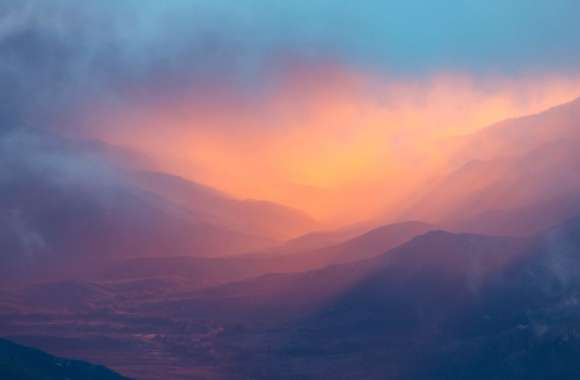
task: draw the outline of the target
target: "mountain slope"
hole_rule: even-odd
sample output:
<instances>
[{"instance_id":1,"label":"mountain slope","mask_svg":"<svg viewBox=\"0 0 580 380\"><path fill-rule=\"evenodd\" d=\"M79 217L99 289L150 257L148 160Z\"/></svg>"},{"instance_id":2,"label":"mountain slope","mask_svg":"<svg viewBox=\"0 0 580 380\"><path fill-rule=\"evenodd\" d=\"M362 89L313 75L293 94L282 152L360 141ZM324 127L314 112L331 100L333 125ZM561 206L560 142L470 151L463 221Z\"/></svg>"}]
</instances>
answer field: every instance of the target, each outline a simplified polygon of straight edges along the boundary
<instances>
[{"instance_id":1,"label":"mountain slope","mask_svg":"<svg viewBox=\"0 0 580 380\"><path fill-rule=\"evenodd\" d=\"M244 284L216 289L211 296L221 298L222 302L233 299L238 303L241 296L251 298L259 311L249 319L264 317L293 315L298 318L285 323L287 327L272 340L276 345L269 370L283 378L309 376L313 378L424 379L442 378L511 379L577 378L580 370L576 357L580 349L579 325L580 261L579 219L577 218L529 239L519 239L436 232L427 233L381 257L361 263L343 265L308 274L272 276ZM279 368L292 368L293 374L280 373ZM246 370L256 373L255 367ZM310 297L312 304L304 302Z\"/></svg>"},{"instance_id":2,"label":"mountain slope","mask_svg":"<svg viewBox=\"0 0 580 380\"><path fill-rule=\"evenodd\" d=\"M180 298L171 299L152 306L155 309L178 314L198 313L204 315L211 312L212 306L221 309L220 314L230 315L234 318L241 318L243 312L235 307L240 307L251 314L252 318L294 317L305 314L307 308L311 313L317 308L349 293L357 293L356 289L362 289L371 284L377 285L377 293L394 297L404 297L405 292L400 293L402 284L416 279L424 283L448 277L458 281L462 288L468 286L470 291L476 292L488 274L516 259L529 242L522 239L473 235L466 234L458 235L441 231L432 231L418 237L375 258L358 262L331 266L327 268L302 273L270 274L244 281L209 289ZM361 312L368 309L362 307L353 309ZM384 281L379 287L375 279ZM284 300L282 305L278 300Z\"/></svg>"},{"instance_id":3,"label":"mountain slope","mask_svg":"<svg viewBox=\"0 0 580 380\"><path fill-rule=\"evenodd\" d=\"M85 260L94 261L116 256L181 255L207 256L230 254L263 248L273 243L269 238L247 234L202 220L193 213L151 193L135 187L125 180L125 172L103 159L74 145L70 146L57 137L24 132L0 138L0 206L4 212L0 217L0 248L4 254L0 258L0 270L4 276L34 276L35 270L58 273Z\"/></svg>"},{"instance_id":4,"label":"mountain slope","mask_svg":"<svg viewBox=\"0 0 580 380\"><path fill-rule=\"evenodd\" d=\"M0 378L9 380L119 380L128 379L104 367L77 360L69 360L56 357L35 349L21 346L4 339L0 339Z\"/></svg>"},{"instance_id":5,"label":"mountain slope","mask_svg":"<svg viewBox=\"0 0 580 380\"><path fill-rule=\"evenodd\" d=\"M465 136L455 149L454 160L461 161L481 160L485 161L505 157L523 155L544 145L568 139L580 139L580 128L578 124L580 117L580 97L570 102L559 105L539 113L518 118L508 119L492 125L470 136Z\"/></svg>"},{"instance_id":6,"label":"mountain slope","mask_svg":"<svg viewBox=\"0 0 580 380\"><path fill-rule=\"evenodd\" d=\"M434 228L429 225L417 222L404 223L382 226L339 244L330 245L324 248L310 249L289 253L289 248L283 245L281 249L267 250L261 253L231 257L211 258L179 257L137 258L110 262L103 268L93 273L96 279L117 280L148 278L171 278L181 282L188 287L199 288L241 280L269 273L299 272L307 270L318 269L331 265L359 261L377 256Z\"/></svg>"},{"instance_id":7,"label":"mountain slope","mask_svg":"<svg viewBox=\"0 0 580 380\"><path fill-rule=\"evenodd\" d=\"M580 157L577 147L580 140L580 127L578 123L580 112L580 99L532 116L502 122L470 137L468 143L461 147L455 159L459 162L468 162L423 191L423 196L402 214L403 218L429 221L452 229L459 228L470 232L500 234L533 234L557 224L580 212L580 178L577 174L577 163Z\"/></svg>"},{"instance_id":8,"label":"mountain slope","mask_svg":"<svg viewBox=\"0 0 580 380\"><path fill-rule=\"evenodd\" d=\"M126 358L135 358L146 353L147 358L163 358L159 365L167 365L166 358L184 371L210 367L218 362L225 378L286 379L417 379L508 378L512 379L575 378L580 369L575 358L580 344L576 331L579 325L580 271L579 219L575 219L530 238L514 238L431 231L374 258L301 273L271 274L211 288L191 290L170 286L161 293L133 292L133 288L143 286L132 282L112 282L79 288L97 302L107 302L110 293L123 302L96 310L84 309L78 314L59 316L37 312L39 317L22 319L22 312L12 315L6 311L3 321L23 339L36 339L49 347L62 347L50 337L58 330L74 343L93 337L91 331L71 327L84 320L114 342L135 342L125 348L120 344L113 343ZM32 300L60 289L52 287L46 293L36 287L23 293ZM153 261L151 271L160 264ZM89 355L104 354L96 350ZM185 278L188 268L183 267Z\"/></svg>"},{"instance_id":9,"label":"mountain slope","mask_svg":"<svg viewBox=\"0 0 580 380\"><path fill-rule=\"evenodd\" d=\"M435 229L435 227L426 223L416 222L403 222L376 227L367 232L340 243L317 249L291 253L276 256L273 260L276 260L277 264L281 271L302 271L325 267L326 266L359 261L378 256L387 251L409 241L415 237Z\"/></svg>"},{"instance_id":10,"label":"mountain slope","mask_svg":"<svg viewBox=\"0 0 580 380\"><path fill-rule=\"evenodd\" d=\"M175 176L156 172L136 172L133 177L137 184L143 188L186 208L209 222L249 234L253 234L277 239L286 240L316 229L317 225L312 219L302 212L270 202L254 200L240 200L232 198L218 191Z\"/></svg>"}]
</instances>

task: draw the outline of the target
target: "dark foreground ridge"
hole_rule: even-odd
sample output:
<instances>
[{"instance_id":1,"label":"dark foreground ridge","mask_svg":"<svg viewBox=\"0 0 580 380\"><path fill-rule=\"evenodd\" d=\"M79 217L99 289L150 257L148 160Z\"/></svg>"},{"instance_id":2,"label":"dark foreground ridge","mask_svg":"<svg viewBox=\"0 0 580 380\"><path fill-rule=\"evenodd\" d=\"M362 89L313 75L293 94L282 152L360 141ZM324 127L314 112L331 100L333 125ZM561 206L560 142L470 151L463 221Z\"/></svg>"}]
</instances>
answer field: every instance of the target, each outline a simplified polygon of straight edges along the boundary
<instances>
[{"instance_id":1,"label":"dark foreground ridge","mask_svg":"<svg viewBox=\"0 0 580 380\"><path fill-rule=\"evenodd\" d=\"M4 339L0 339L0 379L5 380L115 380L130 380L118 374L105 367L78 360L72 360L56 357L36 349L30 348L16 344Z\"/></svg>"}]
</instances>

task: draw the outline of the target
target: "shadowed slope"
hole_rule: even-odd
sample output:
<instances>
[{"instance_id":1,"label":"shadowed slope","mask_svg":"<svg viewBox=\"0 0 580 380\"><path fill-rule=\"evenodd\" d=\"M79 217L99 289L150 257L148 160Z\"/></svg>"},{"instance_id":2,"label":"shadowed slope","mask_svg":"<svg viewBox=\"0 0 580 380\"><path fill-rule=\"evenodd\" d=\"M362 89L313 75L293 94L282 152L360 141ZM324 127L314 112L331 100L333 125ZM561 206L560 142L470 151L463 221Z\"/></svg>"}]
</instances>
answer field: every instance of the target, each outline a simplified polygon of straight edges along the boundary
<instances>
[{"instance_id":1,"label":"shadowed slope","mask_svg":"<svg viewBox=\"0 0 580 380\"><path fill-rule=\"evenodd\" d=\"M0 339L0 378L7 380L71 380L75 379L92 380L128 380L128 378L122 376L104 367L77 360L71 360L55 357L39 350L18 345L4 339Z\"/></svg>"},{"instance_id":2,"label":"shadowed slope","mask_svg":"<svg viewBox=\"0 0 580 380\"><path fill-rule=\"evenodd\" d=\"M364 289L373 283L379 293L388 297L405 298L404 293L399 292L404 282L411 286L415 278L421 284L420 289L431 280L436 282L444 278L451 278L469 292L476 292L488 274L507 264L518 256L527 244L527 240L473 235L458 235L440 231L434 231L418 237L380 256L359 262L332 266L324 269L294 274L271 274L249 280L202 291L183 298L168 300L152 306L155 310L186 315L211 316L213 306L220 310L217 314L242 319L246 312L250 314L249 320L257 319L294 318L315 312L324 305L332 304L335 298L357 293L357 289ZM355 308L356 313L364 313L365 307ZM389 300L381 300L386 306ZM376 284L377 279L385 284Z\"/></svg>"},{"instance_id":3,"label":"shadowed slope","mask_svg":"<svg viewBox=\"0 0 580 380\"><path fill-rule=\"evenodd\" d=\"M125 180L125 172L112 165L103 158L51 135L40 135L28 132L5 136L0 141L0 206L4 212L0 217L0 249L3 253L0 257L0 270L4 276L34 276L37 270L58 274L84 260L97 261L115 256L178 255L212 256L229 254L263 248L272 243L271 239L242 233L229 228L209 223L188 210L182 209L158 196L134 187Z\"/></svg>"},{"instance_id":4,"label":"shadowed slope","mask_svg":"<svg viewBox=\"0 0 580 380\"><path fill-rule=\"evenodd\" d=\"M203 287L235 281L270 273L299 272L337 264L358 261L377 256L384 252L408 241L416 236L433 229L430 225L417 222L404 223L382 226L339 244L333 245L323 248L289 253L286 245L279 249L269 250L262 253L232 257L210 258L177 257L163 258L137 258L112 262L96 273L96 278L112 280L160 277L178 279L189 287Z\"/></svg>"}]
</instances>

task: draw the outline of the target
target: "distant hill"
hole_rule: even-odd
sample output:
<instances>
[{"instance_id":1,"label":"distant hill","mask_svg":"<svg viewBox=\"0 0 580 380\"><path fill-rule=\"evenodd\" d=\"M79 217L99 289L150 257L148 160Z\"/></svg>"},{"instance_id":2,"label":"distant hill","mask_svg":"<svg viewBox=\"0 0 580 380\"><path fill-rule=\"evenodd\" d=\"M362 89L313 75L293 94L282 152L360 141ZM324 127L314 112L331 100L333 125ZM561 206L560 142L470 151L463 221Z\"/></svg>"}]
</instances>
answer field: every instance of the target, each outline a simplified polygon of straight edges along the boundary
<instances>
[{"instance_id":1,"label":"distant hill","mask_svg":"<svg viewBox=\"0 0 580 380\"><path fill-rule=\"evenodd\" d=\"M580 127L578 123L580 119L580 97L574 100L535 114L501 121L471 135L465 136L458 142L455 153L455 159L461 161L479 160L486 161L492 159L523 155L544 145L568 139L577 140L580 136Z\"/></svg>"},{"instance_id":2,"label":"distant hill","mask_svg":"<svg viewBox=\"0 0 580 380\"><path fill-rule=\"evenodd\" d=\"M187 195L200 194L196 208L181 204L178 199L169 199L169 194L161 195L136 184L128 178L126 168L117 166L101 155L104 151L49 134L25 131L3 136L0 142L0 206L4 212L0 216L0 250L6 253L0 257L0 272L3 280L49 275L56 278L70 268L91 267L91 263L114 257L157 256L221 256L259 250L274 245L281 232L262 228L256 224L271 225L301 233L309 228L311 221L301 214L276 205L233 200L213 191L170 176L155 174L152 182L179 182L187 189ZM117 154L114 160L119 160L122 155Z\"/></svg>"},{"instance_id":3,"label":"distant hill","mask_svg":"<svg viewBox=\"0 0 580 380\"><path fill-rule=\"evenodd\" d=\"M263 236L276 240L284 240L293 238L318 228L318 224L303 212L270 202L255 200L239 200L213 189L179 177L163 173L142 171L133 173L132 177L141 188L152 192L198 215L202 220L248 234Z\"/></svg>"},{"instance_id":4,"label":"distant hill","mask_svg":"<svg viewBox=\"0 0 580 380\"><path fill-rule=\"evenodd\" d=\"M526 235L536 233L559 223L580 213L580 178L577 174L577 164L580 160L580 153L577 148L580 140L580 99L554 108L539 114L501 122L467 138L460 144L454 160L458 162L467 162L425 189L421 197L403 214L401 218L428 221L452 229L478 233Z\"/></svg>"},{"instance_id":5,"label":"distant hill","mask_svg":"<svg viewBox=\"0 0 580 380\"><path fill-rule=\"evenodd\" d=\"M172 313L200 313L204 310L211 310L212 305L222 308L229 307L234 308L224 313L235 318L242 318L237 306L253 315L247 319L301 318L305 313L312 313L319 308L324 309L337 302L367 302L369 293L380 297L375 301L382 303L386 314L392 306L387 300L392 297L414 303L420 302L437 303L440 296L433 292L449 291L454 302L478 290L485 282L486 276L509 264L527 251L530 241L526 239L449 233L442 231L431 231L417 237L374 258L301 273L269 274L252 279L202 291L186 299L181 303L179 299L164 302L154 307ZM370 308L363 304L346 306L355 313L376 313L378 304ZM228 300L235 300L231 306ZM375 314L379 318L385 315Z\"/></svg>"},{"instance_id":6,"label":"distant hill","mask_svg":"<svg viewBox=\"0 0 580 380\"><path fill-rule=\"evenodd\" d=\"M338 244L332 244L322 248L297 250L293 252L285 245L280 248L253 254L231 257L209 258L185 257L166 257L136 258L112 261L103 268L93 273L96 279L121 280L148 278L172 278L193 287L203 287L245 279L269 273L300 272L343 263L359 261L378 256L386 251L404 243L421 234L434 229L433 226L417 222L408 222L379 227Z\"/></svg>"}]
</instances>

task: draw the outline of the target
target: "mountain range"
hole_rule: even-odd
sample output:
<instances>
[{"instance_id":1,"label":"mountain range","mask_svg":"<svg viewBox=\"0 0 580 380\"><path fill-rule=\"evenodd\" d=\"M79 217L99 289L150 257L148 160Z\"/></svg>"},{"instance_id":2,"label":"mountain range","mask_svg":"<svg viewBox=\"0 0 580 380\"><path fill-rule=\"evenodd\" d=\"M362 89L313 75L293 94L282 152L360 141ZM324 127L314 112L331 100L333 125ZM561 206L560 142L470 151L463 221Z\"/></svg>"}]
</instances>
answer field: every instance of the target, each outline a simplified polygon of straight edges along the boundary
<instances>
[{"instance_id":1,"label":"mountain range","mask_svg":"<svg viewBox=\"0 0 580 380\"><path fill-rule=\"evenodd\" d=\"M580 99L539 114L506 121L452 142L449 170L440 173L387 224L383 219L329 231L300 211L267 202L237 199L203 185L142 166L138 156L123 166L124 154L103 154L117 150L29 132L1 139L0 160L0 252L0 335L16 343L38 347L52 354L102 363L127 376L143 380L176 379L481 379L574 379L580 377L580 317L580 178L577 174ZM18 352L8 368L52 374L65 361L0 341L0 353Z\"/></svg>"},{"instance_id":2,"label":"mountain range","mask_svg":"<svg viewBox=\"0 0 580 380\"><path fill-rule=\"evenodd\" d=\"M104 259L141 256L223 256L262 249L316 228L316 223L301 212L267 202L237 200L215 190L166 174L140 171L117 165L120 155L116 149L115 157L103 156L103 144L94 149L94 144L75 143L51 134L26 131L3 136L0 148L0 205L5 212L1 215L0 248L5 254L0 257L0 270L4 278L35 277L58 275L72 268L89 266Z\"/></svg>"},{"instance_id":3,"label":"mountain range","mask_svg":"<svg viewBox=\"0 0 580 380\"><path fill-rule=\"evenodd\" d=\"M580 130L578 123L580 112L580 99L535 115L505 121L489 127L482 131L454 142L450 161L458 168L443 175L430 186L423 190L421 196L402 213L402 218L426 221L451 229L494 234L529 235L550 227L576 215L580 212L580 178L577 174L577 163L580 157L576 147L580 139Z\"/></svg>"}]
</instances>

